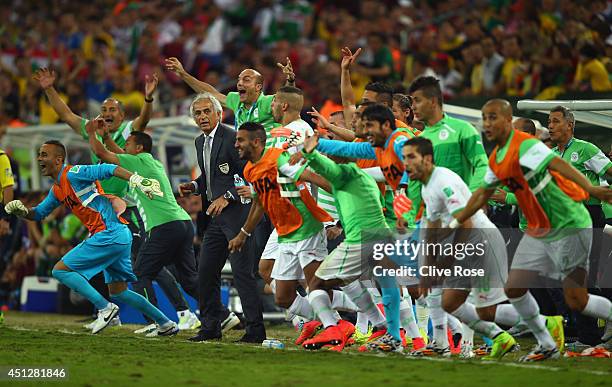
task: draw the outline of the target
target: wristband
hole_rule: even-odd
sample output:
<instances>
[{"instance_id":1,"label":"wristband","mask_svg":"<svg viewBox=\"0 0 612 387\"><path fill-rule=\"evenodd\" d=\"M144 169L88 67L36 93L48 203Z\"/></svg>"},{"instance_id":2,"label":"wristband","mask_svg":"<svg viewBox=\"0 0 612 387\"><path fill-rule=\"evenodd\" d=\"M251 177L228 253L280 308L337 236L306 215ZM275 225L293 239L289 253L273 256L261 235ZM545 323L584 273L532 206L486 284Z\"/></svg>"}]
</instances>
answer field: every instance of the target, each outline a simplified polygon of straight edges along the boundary
<instances>
[{"instance_id":1,"label":"wristband","mask_svg":"<svg viewBox=\"0 0 612 387\"><path fill-rule=\"evenodd\" d=\"M151 103L155 100L152 98L148 99L145 97L144 101L147 103Z\"/></svg>"},{"instance_id":2,"label":"wristband","mask_svg":"<svg viewBox=\"0 0 612 387\"><path fill-rule=\"evenodd\" d=\"M461 225L461 223L455 218L450 222L449 227L449 228L454 229L459 228Z\"/></svg>"},{"instance_id":3,"label":"wristband","mask_svg":"<svg viewBox=\"0 0 612 387\"><path fill-rule=\"evenodd\" d=\"M242 226L240 230L240 231L246 235L247 237L251 237L252 234L247 232Z\"/></svg>"}]
</instances>

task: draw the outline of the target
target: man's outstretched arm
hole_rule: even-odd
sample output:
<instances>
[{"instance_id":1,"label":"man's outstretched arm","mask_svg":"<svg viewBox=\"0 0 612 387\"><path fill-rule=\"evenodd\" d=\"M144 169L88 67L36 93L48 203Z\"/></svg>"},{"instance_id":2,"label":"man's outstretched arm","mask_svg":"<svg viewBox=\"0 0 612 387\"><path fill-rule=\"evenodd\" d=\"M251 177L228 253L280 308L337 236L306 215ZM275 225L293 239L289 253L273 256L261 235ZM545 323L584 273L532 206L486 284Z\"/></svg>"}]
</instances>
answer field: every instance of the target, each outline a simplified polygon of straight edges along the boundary
<instances>
[{"instance_id":1,"label":"man's outstretched arm","mask_svg":"<svg viewBox=\"0 0 612 387\"><path fill-rule=\"evenodd\" d=\"M221 104L225 106L226 99L226 95L222 94L215 88L211 85L205 82L199 80L188 73L187 73L178 59L174 57L165 59L165 65L168 70L172 71L176 74L196 92L199 93L204 92L208 92L212 94Z\"/></svg>"}]
</instances>

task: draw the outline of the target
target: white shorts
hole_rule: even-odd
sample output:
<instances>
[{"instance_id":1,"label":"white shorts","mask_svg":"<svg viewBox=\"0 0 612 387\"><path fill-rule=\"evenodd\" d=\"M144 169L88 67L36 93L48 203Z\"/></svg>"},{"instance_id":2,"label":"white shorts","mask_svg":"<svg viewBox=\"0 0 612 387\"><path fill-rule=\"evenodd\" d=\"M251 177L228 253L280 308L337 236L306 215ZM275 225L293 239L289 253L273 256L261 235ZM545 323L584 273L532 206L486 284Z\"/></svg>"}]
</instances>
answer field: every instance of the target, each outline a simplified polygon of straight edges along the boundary
<instances>
[{"instance_id":1,"label":"white shorts","mask_svg":"<svg viewBox=\"0 0 612 387\"><path fill-rule=\"evenodd\" d=\"M346 244L345 242L341 242L324 260L316 271L315 275L322 280L341 279L346 280L351 279L355 279L361 276L363 271L362 256L362 244Z\"/></svg>"},{"instance_id":2,"label":"white shorts","mask_svg":"<svg viewBox=\"0 0 612 387\"><path fill-rule=\"evenodd\" d=\"M323 261L327 255L325 230L323 230L304 240L294 242L278 243L278 248L279 252L272 271L271 277L278 280L299 280L304 278L303 268L315 261Z\"/></svg>"},{"instance_id":3,"label":"white shorts","mask_svg":"<svg viewBox=\"0 0 612 387\"><path fill-rule=\"evenodd\" d=\"M264 250L260 259L267 260L273 260L277 259L279 251L278 240L278 234L276 230L277 229L273 229L272 233L271 233L267 242Z\"/></svg>"},{"instance_id":4,"label":"white shorts","mask_svg":"<svg viewBox=\"0 0 612 387\"><path fill-rule=\"evenodd\" d=\"M511 269L526 270L539 272L543 276L554 279L561 280L565 278L577 268L582 268L588 271L588 258L590 253L593 235L592 227L586 229L572 230L572 233L560 239L552 241L546 241L535 238L525 234L519 243L512 264Z\"/></svg>"}]
</instances>

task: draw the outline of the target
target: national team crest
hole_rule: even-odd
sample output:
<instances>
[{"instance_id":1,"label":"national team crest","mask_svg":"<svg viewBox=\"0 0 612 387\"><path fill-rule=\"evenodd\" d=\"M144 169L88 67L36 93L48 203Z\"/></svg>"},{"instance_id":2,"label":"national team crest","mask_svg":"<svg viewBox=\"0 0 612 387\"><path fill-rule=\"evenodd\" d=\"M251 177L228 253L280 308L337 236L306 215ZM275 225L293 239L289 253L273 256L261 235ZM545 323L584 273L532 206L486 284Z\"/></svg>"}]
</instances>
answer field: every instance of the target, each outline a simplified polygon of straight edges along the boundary
<instances>
[{"instance_id":1,"label":"national team crest","mask_svg":"<svg viewBox=\"0 0 612 387\"><path fill-rule=\"evenodd\" d=\"M448 139L449 135L449 133L446 129L442 129L439 134L439 138L440 140L444 140Z\"/></svg>"},{"instance_id":2,"label":"national team crest","mask_svg":"<svg viewBox=\"0 0 612 387\"><path fill-rule=\"evenodd\" d=\"M577 162L579 158L579 154L577 152L573 152L570 157L571 161L573 162Z\"/></svg>"},{"instance_id":3,"label":"national team crest","mask_svg":"<svg viewBox=\"0 0 612 387\"><path fill-rule=\"evenodd\" d=\"M223 163L218 166L220 170L223 174L228 174L230 169L229 164L227 163Z\"/></svg>"}]
</instances>

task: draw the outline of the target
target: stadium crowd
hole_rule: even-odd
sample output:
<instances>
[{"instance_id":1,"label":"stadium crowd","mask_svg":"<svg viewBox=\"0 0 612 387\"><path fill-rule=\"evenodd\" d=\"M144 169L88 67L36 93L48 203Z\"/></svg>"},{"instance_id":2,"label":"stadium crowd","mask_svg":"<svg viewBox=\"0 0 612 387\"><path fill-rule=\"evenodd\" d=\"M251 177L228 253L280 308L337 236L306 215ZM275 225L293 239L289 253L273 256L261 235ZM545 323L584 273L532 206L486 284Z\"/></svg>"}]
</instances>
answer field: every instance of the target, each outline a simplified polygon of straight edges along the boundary
<instances>
[{"instance_id":1,"label":"stadium crowd","mask_svg":"<svg viewBox=\"0 0 612 387\"><path fill-rule=\"evenodd\" d=\"M611 92L610 73L610 3L600 1L586 6L567 1L476 2L465 12L466 1L450 1L430 6L428 2L363 2L342 7L324 1L252 2L109 2L107 14L99 15L90 4L58 2L54 16L29 12L27 1L1 11L7 27L2 31L2 121L10 127L64 121L91 144L94 160L125 166L151 151L143 132L150 117L184 114L192 116L207 138L195 143L203 176L180 187L180 196L165 204L181 215L169 222L187 221L194 229L204 207L213 214L201 242L199 289L204 324L192 341L220 338L226 322L234 319L203 300L203 291L215 299L218 279L201 265L210 265L213 229L234 255L260 229L259 217L265 211L278 232L278 257L287 255L287 236L287 226L274 213L268 189L255 184L250 193L229 189L219 195L210 175L210 139L217 130L234 132L236 146L247 181L254 182L259 173L272 173L255 167L261 155L277 154L273 164L288 187L299 178L336 195L343 190L354 195L331 165L344 165L341 159L328 159L318 153L375 161L382 171L378 179L387 207L361 207L380 215L381 226L401 229L414 226L421 198L432 208L431 197L410 191L416 181L432 185L408 159L412 147L416 157L436 156L436 163L459 181L453 188L472 192L484 181L492 187L500 181L486 171L486 155L479 135L468 123L446 116L441 102L463 96L530 96L547 100L567 91ZM364 313L367 348L387 351L402 348L397 312L409 304L410 317L400 313L403 330L418 351L428 339L419 332L409 296L397 294L398 288L378 279L385 316L368 308L377 296L375 287L365 302L355 281L332 286L325 281L354 278L354 268L339 268L340 278L330 274L336 258L333 252L325 259L298 262L309 286L307 298L298 277L277 258L273 268L259 262L259 271L276 295L276 303L295 317L306 317L301 336L304 348L317 349L326 344L341 351L356 327L328 311L332 308ZM460 295L436 294L411 296L430 309L434 333L430 353L449 354L446 323L454 334L471 328L494 339L490 357L499 359L517 343L494 323L533 332L540 345L523 358L526 362L558 357L562 320L527 321L524 316L541 312L530 293L513 291L494 300L511 304L489 304L475 308ZM25 274L52 275L75 290L60 259L85 240L93 224L80 224L76 215L59 206L42 221L53 199L38 193L26 193L8 209L38 223L18 220L2 246L4 271L0 280L0 296L10 299ZM545 153L549 167L592 194L587 206L595 228L606 223L599 198L610 201L598 178L612 172L611 163L597 147L577 144L592 153L583 163L598 176L576 177L538 141L534 148ZM536 141L513 130L511 105L500 99L491 99L483 108L486 138L501 145L514 135L522 141ZM597 317L604 319L609 297L565 290L567 315L581 311L595 320L577 328L592 329ZM561 157L573 141L573 115L560 107L549 115L550 144ZM244 303L247 279L241 279L238 291L246 309L247 332L241 341L259 343L266 333L253 318L258 312L252 303ZM176 333L170 322L132 296L109 287L111 301L120 296L141 306L159 335ZM218 216L242 198L255 201L250 213L232 220L239 229L232 238ZM311 138L291 159L278 144L301 145L312 130L300 117L311 106L321 107L309 112L327 138L319 143ZM318 221L333 222L325 227L342 227L327 212L314 210L298 185L280 190L282 197L298 197ZM177 255L178 281L190 293L196 273L188 265L192 256ZM493 201L489 215L505 205L524 205L524 196L512 204L507 195L488 187ZM379 195L373 180L352 164L344 171ZM561 200L572 199L577 218L587 213L579 197L547 187ZM139 280L151 281L160 269L145 268L138 258L132 263ZM456 135L443 157L434 135L442 122L454 128L451 133L441 128L439 141ZM222 106L238 131L223 129L213 117ZM99 316L116 316L115 304L100 309L93 333L104 329ZM475 206L474 213L462 209L463 223L477 218L484 224L493 226ZM293 165L300 155L329 181ZM532 190L564 182L548 183L539 165L523 163L544 181ZM151 197L146 184L132 176L121 177ZM331 198L344 222L349 216L339 196ZM250 246L267 258L268 245L259 241ZM135 203L144 223L154 211ZM223 174L243 171L227 163L218 166ZM350 241L328 249L350 254ZM540 157L520 148L521 161ZM152 237L148 236L142 250L164 239ZM413 207L402 210L398 197L408 199ZM550 219L558 217L558 209L545 208ZM465 207L485 196L476 191ZM541 303L552 302L549 294L535 298ZM454 212L449 227L461 227ZM288 129L274 133L275 121ZM183 194L200 192L201 200ZM344 47L364 47L354 53ZM276 91L274 98L261 91ZM436 222L428 211L428 223ZM311 232L304 240L316 240ZM47 148L61 145L48 141ZM292 249L313 247L297 244ZM250 120L253 103L255 122ZM498 117L510 120L502 125Z\"/></svg>"},{"instance_id":2,"label":"stadium crowd","mask_svg":"<svg viewBox=\"0 0 612 387\"><path fill-rule=\"evenodd\" d=\"M438 2L416 1L258 1L91 1L54 1L47 7L37 7L34 1L13 2L1 9L0 52L0 122L12 125L56 123L58 118L30 77L37 68L52 65L60 73L58 90L74 112L94 114L102 101L111 96L123 102L132 116L143 104L144 74L156 73L168 81L160 83L155 116L187 114L190 90L175 77L162 71L163 58L178 57L189 73L226 91L234 87L233 82L242 68L258 68L264 77L266 90L277 90L282 81L275 71L275 64L290 57L297 75L309 74L297 82L307 95L305 106L322 106L324 114L332 111L339 101L337 61L341 47L363 47L364 51L352 73L358 96L369 80L387 81L399 90L419 75L435 75L441 79L445 97L491 95L525 96L548 99L566 91L611 91L612 41L610 35L611 7L608 1L478 1L456 0Z\"/></svg>"}]
</instances>

